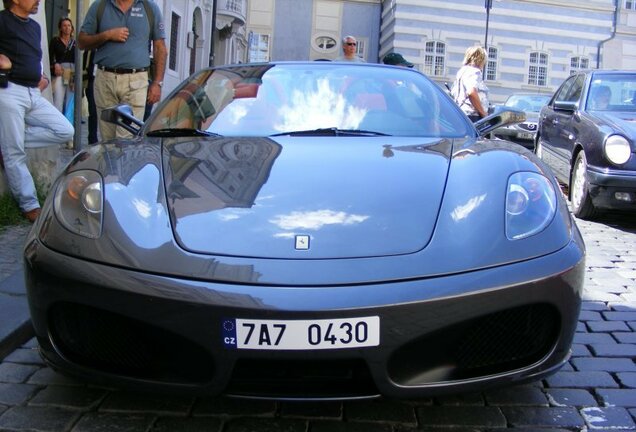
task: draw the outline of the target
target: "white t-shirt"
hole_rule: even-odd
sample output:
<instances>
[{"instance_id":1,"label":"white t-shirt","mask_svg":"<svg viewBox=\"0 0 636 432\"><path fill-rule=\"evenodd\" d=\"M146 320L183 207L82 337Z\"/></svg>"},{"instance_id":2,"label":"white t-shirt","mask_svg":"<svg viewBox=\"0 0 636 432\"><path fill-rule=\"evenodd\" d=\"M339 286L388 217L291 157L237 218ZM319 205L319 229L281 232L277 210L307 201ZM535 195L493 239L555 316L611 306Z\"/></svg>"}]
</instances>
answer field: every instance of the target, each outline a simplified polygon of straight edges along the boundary
<instances>
[{"instance_id":1,"label":"white t-shirt","mask_svg":"<svg viewBox=\"0 0 636 432\"><path fill-rule=\"evenodd\" d=\"M477 88L482 106L487 111L489 106L488 97L488 89L483 80L482 71L477 67L469 65L464 65L457 73L451 94L464 113L468 115L474 115L479 114L470 101L467 95L468 91L473 88Z\"/></svg>"}]
</instances>

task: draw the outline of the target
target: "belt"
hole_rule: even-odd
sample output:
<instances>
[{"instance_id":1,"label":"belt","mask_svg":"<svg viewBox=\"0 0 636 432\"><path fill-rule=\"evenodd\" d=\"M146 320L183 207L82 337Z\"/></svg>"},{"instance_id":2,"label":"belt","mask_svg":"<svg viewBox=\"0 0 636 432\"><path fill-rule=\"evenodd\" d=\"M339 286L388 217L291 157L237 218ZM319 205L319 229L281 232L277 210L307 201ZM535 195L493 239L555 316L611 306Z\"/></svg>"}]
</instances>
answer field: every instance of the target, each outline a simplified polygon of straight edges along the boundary
<instances>
[{"instance_id":1,"label":"belt","mask_svg":"<svg viewBox=\"0 0 636 432\"><path fill-rule=\"evenodd\" d=\"M99 69L104 71L113 73L118 74L131 74L135 73L148 71L149 67L135 68L112 68L100 65L97 65Z\"/></svg>"}]
</instances>

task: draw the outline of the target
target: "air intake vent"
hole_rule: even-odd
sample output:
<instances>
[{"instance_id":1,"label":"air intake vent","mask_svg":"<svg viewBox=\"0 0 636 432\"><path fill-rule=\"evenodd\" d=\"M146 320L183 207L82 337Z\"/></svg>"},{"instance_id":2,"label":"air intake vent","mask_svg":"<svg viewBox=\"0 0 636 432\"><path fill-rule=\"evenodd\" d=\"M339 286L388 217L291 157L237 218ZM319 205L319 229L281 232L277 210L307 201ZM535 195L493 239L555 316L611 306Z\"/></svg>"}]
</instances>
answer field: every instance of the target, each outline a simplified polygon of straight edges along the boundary
<instances>
[{"instance_id":1,"label":"air intake vent","mask_svg":"<svg viewBox=\"0 0 636 432\"><path fill-rule=\"evenodd\" d=\"M50 314L52 340L60 352L69 360L84 367L127 377L173 383L198 384L209 382L213 375L213 359L205 350L188 340L165 330L110 312L78 304L62 303L52 308Z\"/></svg>"},{"instance_id":2,"label":"air intake vent","mask_svg":"<svg viewBox=\"0 0 636 432\"><path fill-rule=\"evenodd\" d=\"M403 385L419 385L465 379L486 375L504 373L528 366L540 360L548 354L556 342L560 325L559 314L555 308L546 304L538 304L510 309L494 313L439 330L427 336L418 339L397 350L389 362L389 374L394 381Z\"/></svg>"}]
</instances>

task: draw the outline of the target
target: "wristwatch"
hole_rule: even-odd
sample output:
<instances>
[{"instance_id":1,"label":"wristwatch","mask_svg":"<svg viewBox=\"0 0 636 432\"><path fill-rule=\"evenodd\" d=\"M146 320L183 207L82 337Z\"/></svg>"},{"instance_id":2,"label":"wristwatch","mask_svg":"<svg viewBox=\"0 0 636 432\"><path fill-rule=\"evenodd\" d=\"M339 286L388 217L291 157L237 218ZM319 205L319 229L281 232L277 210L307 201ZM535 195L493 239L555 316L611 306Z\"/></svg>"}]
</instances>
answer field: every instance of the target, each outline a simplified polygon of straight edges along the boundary
<instances>
[{"instance_id":1,"label":"wristwatch","mask_svg":"<svg viewBox=\"0 0 636 432\"><path fill-rule=\"evenodd\" d=\"M156 84L160 86L158 87L163 87L163 83L164 85L163 81L153 81L153 83L157 83Z\"/></svg>"}]
</instances>

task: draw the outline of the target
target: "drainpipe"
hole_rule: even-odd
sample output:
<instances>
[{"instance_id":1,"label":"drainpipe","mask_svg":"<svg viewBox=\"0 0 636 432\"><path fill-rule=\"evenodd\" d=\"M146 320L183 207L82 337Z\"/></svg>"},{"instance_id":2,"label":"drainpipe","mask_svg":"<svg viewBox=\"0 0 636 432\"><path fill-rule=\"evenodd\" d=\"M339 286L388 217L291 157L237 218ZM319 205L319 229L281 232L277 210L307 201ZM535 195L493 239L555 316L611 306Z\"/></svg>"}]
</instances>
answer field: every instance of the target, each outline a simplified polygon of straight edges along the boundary
<instances>
[{"instance_id":1,"label":"drainpipe","mask_svg":"<svg viewBox=\"0 0 636 432\"><path fill-rule=\"evenodd\" d=\"M597 48L597 62L596 69L600 69L600 59L602 46L606 43L614 39L616 35L616 31L619 9L619 0L614 0L614 7L615 7L613 19L613 24L611 36L608 38L599 42Z\"/></svg>"},{"instance_id":2,"label":"drainpipe","mask_svg":"<svg viewBox=\"0 0 636 432\"><path fill-rule=\"evenodd\" d=\"M217 5L218 0L213 0L212 18L210 40L209 63L210 67L214 65L214 59L215 55L214 48L215 41L214 34L216 27Z\"/></svg>"}]
</instances>

